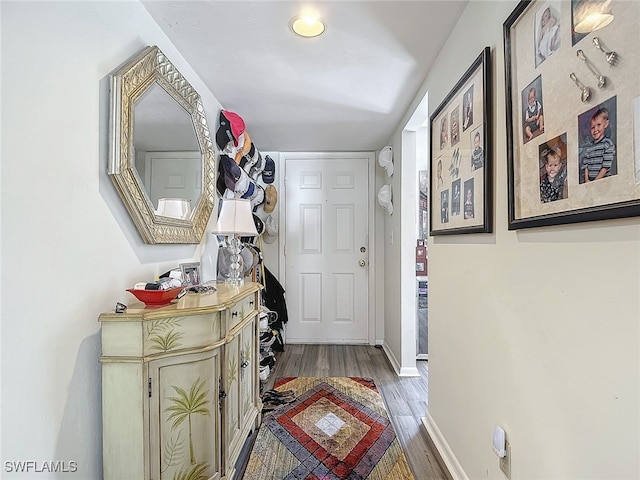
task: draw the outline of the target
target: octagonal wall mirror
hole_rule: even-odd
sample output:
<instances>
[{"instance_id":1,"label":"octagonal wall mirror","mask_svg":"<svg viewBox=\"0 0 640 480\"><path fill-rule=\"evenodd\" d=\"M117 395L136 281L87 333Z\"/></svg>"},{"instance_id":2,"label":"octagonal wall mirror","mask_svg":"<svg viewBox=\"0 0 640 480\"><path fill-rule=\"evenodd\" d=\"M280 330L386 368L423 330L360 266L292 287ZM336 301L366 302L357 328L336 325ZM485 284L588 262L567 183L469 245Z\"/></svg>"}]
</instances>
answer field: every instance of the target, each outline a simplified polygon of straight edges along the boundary
<instances>
[{"instance_id":1,"label":"octagonal wall mirror","mask_svg":"<svg viewBox=\"0 0 640 480\"><path fill-rule=\"evenodd\" d=\"M149 244L177 244L200 243L215 202L215 153L200 96L166 57L156 46L150 46L131 59L111 75L110 151L108 172L143 240Z\"/></svg>"}]
</instances>

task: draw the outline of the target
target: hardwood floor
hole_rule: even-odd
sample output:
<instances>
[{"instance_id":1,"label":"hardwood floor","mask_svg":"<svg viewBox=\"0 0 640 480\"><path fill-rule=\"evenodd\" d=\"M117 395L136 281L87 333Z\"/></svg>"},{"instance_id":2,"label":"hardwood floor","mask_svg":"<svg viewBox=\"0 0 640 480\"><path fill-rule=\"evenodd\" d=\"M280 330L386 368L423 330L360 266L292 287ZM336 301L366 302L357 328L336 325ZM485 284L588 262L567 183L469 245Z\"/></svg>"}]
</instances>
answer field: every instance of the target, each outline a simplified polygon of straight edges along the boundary
<instances>
[{"instance_id":1,"label":"hardwood floor","mask_svg":"<svg viewBox=\"0 0 640 480\"><path fill-rule=\"evenodd\" d=\"M284 352L276 353L277 360L275 368L264 385L264 390L271 389L276 378L294 376L359 376L372 378L380 390L395 430L400 440L416 480L444 480L448 478L437 462L436 457L428 444L427 435L421 423L427 408L427 385L428 365L426 361L417 361L421 377L398 377L394 371L382 349L366 345L295 345L287 344Z\"/></svg>"}]
</instances>

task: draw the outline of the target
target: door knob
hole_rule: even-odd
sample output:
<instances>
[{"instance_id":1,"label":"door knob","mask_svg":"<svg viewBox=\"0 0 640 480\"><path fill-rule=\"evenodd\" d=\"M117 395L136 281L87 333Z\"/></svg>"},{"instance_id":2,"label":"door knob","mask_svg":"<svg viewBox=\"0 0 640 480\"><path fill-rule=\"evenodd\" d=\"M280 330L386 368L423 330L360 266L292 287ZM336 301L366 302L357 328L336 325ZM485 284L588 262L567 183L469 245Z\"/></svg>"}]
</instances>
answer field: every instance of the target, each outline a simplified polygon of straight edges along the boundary
<instances>
[{"instance_id":1,"label":"door knob","mask_svg":"<svg viewBox=\"0 0 640 480\"><path fill-rule=\"evenodd\" d=\"M360 267L364 267L366 264L365 260L361 259L358 263Z\"/></svg>"}]
</instances>

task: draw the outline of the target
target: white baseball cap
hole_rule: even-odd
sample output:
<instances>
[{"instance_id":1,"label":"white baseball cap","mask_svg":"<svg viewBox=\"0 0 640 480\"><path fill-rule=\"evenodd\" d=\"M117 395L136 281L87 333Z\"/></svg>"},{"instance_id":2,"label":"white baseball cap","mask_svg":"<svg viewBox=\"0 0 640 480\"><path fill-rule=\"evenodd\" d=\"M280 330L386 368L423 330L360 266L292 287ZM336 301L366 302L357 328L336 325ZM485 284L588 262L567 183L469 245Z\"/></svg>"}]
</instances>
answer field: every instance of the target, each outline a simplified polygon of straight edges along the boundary
<instances>
[{"instance_id":1,"label":"white baseball cap","mask_svg":"<svg viewBox=\"0 0 640 480\"><path fill-rule=\"evenodd\" d=\"M393 213L392 193L391 185L384 184L380 189L377 196L378 202L381 206L385 208L390 215Z\"/></svg>"},{"instance_id":2,"label":"white baseball cap","mask_svg":"<svg viewBox=\"0 0 640 480\"><path fill-rule=\"evenodd\" d=\"M392 146L385 146L378 154L378 161L381 167L385 169L389 177L393 175L394 170L393 165L393 161Z\"/></svg>"}]
</instances>

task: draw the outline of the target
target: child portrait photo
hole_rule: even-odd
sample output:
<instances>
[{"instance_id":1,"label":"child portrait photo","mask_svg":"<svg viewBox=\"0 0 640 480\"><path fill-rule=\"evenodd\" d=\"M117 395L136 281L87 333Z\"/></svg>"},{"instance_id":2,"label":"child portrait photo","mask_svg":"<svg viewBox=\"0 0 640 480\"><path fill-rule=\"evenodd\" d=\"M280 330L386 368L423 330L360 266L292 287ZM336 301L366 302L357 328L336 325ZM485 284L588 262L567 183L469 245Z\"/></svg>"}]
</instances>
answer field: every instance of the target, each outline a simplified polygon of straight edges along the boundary
<instances>
[{"instance_id":1,"label":"child portrait photo","mask_svg":"<svg viewBox=\"0 0 640 480\"><path fill-rule=\"evenodd\" d=\"M542 80L540 75L535 80L528 85L521 93L521 99L523 107L522 119L523 123L523 144L544 133L544 117L542 93Z\"/></svg>"},{"instance_id":2,"label":"child portrait photo","mask_svg":"<svg viewBox=\"0 0 640 480\"><path fill-rule=\"evenodd\" d=\"M535 66L537 67L560 48L561 41L559 15L560 10L559 5L549 4L545 4L536 12L534 29L535 33Z\"/></svg>"},{"instance_id":3,"label":"child portrait photo","mask_svg":"<svg viewBox=\"0 0 640 480\"><path fill-rule=\"evenodd\" d=\"M567 171L567 133L563 134L539 145L540 193L540 202L546 203L568 198Z\"/></svg>"},{"instance_id":4,"label":"child portrait photo","mask_svg":"<svg viewBox=\"0 0 640 480\"><path fill-rule=\"evenodd\" d=\"M451 215L460 215L461 187L461 179L458 179L452 182L452 198L451 211Z\"/></svg>"},{"instance_id":5,"label":"child portrait photo","mask_svg":"<svg viewBox=\"0 0 640 480\"><path fill-rule=\"evenodd\" d=\"M463 99L463 131L466 131L473 123L473 93L474 85L472 84L464 94Z\"/></svg>"},{"instance_id":6,"label":"child portrait photo","mask_svg":"<svg viewBox=\"0 0 640 480\"><path fill-rule=\"evenodd\" d=\"M440 195L441 197L441 223L449 223L449 190L447 189L442 191Z\"/></svg>"},{"instance_id":7,"label":"child portrait photo","mask_svg":"<svg viewBox=\"0 0 640 480\"><path fill-rule=\"evenodd\" d=\"M450 121L451 129L451 146L455 145L459 142L460 138L459 121L460 116L459 112L460 108L459 105L451 112L451 123Z\"/></svg>"},{"instance_id":8,"label":"child portrait photo","mask_svg":"<svg viewBox=\"0 0 640 480\"><path fill-rule=\"evenodd\" d=\"M595 106L578 116L578 137L579 145L578 164L579 184L587 183L616 175L617 171L616 142L617 138L616 129L616 117L617 113L616 102L615 96Z\"/></svg>"},{"instance_id":9,"label":"child portrait photo","mask_svg":"<svg viewBox=\"0 0 640 480\"><path fill-rule=\"evenodd\" d=\"M447 147L448 139L448 130L447 117L443 116L440 126L440 148L441 150Z\"/></svg>"},{"instance_id":10,"label":"child portrait photo","mask_svg":"<svg viewBox=\"0 0 640 480\"><path fill-rule=\"evenodd\" d=\"M474 179L472 178L464 182L464 219L471 219L475 217L474 208Z\"/></svg>"},{"instance_id":11,"label":"child portrait photo","mask_svg":"<svg viewBox=\"0 0 640 480\"><path fill-rule=\"evenodd\" d=\"M474 171L483 167L484 165L484 151L482 135L482 126L478 127L478 128L471 132L471 171Z\"/></svg>"}]
</instances>

